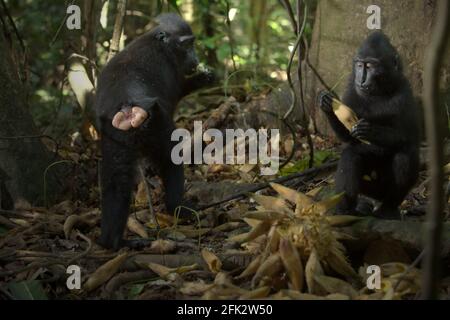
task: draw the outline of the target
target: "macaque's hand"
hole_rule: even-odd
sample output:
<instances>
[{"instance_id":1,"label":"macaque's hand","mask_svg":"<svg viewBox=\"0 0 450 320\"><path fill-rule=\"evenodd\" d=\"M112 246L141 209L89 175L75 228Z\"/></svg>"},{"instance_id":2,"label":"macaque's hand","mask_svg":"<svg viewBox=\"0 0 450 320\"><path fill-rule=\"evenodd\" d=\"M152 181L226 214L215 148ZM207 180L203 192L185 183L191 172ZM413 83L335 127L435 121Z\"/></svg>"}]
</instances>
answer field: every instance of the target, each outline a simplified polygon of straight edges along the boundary
<instances>
[{"instance_id":1,"label":"macaque's hand","mask_svg":"<svg viewBox=\"0 0 450 320\"><path fill-rule=\"evenodd\" d=\"M202 65L199 65L197 68L197 81L201 82L204 85L208 85L214 83L216 80L216 75L214 71L210 68Z\"/></svg>"},{"instance_id":2,"label":"macaque's hand","mask_svg":"<svg viewBox=\"0 0 450 320\"><path fill-rule=\"evenodd\" d=\"M204 78L204 83L207 84L211 84L215 82L216 80L216 76L213 70L208 68L204 68L206 69L202 72L202 74Z\"/></svg>"},{"instance_id":3,"label":"macaque's hand","mask_svg":"<svg viewBox=\"0 0 450 320\"><path fill-rule=\"evenodd\" d=\"M324 113L329 114L333 113L332 100L333 98L332 94L327 91L323 91L321 92L320 92L317 99L318 101L318 103L321 109Z\"/></svg>"},{"instance_id":4,"label":"macaque's hand","mask_svg":"<svg viewBox=\"0 0 450 320\"><path fill-rule=\"evenodd\" d=\"M360 119L352 128L350 134L352 136L357 139L362 140L370 140L370 139L372 135L372 127L368 121L364 119Z\"/></svg>"},{"instance_id":5,"label":"macaque's hand","mask_svg":"<svg viewBox=\"0 0 450 320\"><path fill-rule=\"evenodd\" d=\"M116 128L123 131L127 131L133 128L137 128L148 118L148 114L145 110L137 106L130 108L124 108L115 115L112 121L112 125Z\"/></svg>"}]
</instances>

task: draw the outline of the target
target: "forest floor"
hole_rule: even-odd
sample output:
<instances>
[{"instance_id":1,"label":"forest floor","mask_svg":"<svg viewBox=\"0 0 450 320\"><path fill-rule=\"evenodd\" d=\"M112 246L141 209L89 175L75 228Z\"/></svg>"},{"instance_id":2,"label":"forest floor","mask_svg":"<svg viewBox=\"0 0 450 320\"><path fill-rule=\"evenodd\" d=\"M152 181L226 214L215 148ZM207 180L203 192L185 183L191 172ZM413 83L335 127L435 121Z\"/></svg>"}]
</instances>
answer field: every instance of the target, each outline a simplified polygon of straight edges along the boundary
<instances>
[{"instance_id":1,"label":"forest floor","mask_svg":"<svg viewBox=\"0 0 450 320\"><path fill-rule=\"evenodd\" d=\"M141 250L106 251L95 243L100 231L99 193L92 163L97 150L94 142L81 148L70 146L60 151L61 156L81 164L71 198L50 208L33 207L26 203L17 205L14 211L0 211L0 297L7 299L250 299L412 299L420 290L421 274L420 265L415 260L421 252L421 234L427 197L426 172L421 172L419 181L402 204L402 219L398 221L380 220L370 216L335 216L330 213L341 197L333 194L333 184L335 145L321 136L313 136L317 159L315 169L281 184L273 183L257 192L248 193L249 188L277 177L260 177L257 165L196 165L186 167L187 196L204 205L216 202L237 193L243 193L239 198L195 213L193 220L186 221L164 214L163 193L158 177L152 179L151 199L159 227L148 209L148 195L142 182L138 185L125 236L130 239L143 238L153 242ZM450 298L450 229L449 212L446 211L444 241L444 279L440 287L443 298ZM298 136L298 147L290 164L280 172L285 176L306 169L308 151L305 137ZM367 289L368 265L380 266L382 280L380 289ZM71 282L67 268L72 265L80 266L82 289L69 290L67 284ZM292 137L283 140L282 157L290 153L293 145ZM204 111L203 116L208 118L210 111Z\"/></svg>"}]
</instances>

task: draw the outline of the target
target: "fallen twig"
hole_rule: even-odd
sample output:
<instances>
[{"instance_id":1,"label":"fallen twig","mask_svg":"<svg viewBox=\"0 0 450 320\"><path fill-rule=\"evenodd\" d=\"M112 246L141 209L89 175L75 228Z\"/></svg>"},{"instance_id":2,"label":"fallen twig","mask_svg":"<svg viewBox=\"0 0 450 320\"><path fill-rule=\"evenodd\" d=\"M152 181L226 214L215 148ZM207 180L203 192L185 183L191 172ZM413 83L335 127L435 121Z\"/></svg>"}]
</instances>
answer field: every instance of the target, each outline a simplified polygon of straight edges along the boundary
<instances>
[{"instance_id":1,"label":"fallen twig","mask_svg":"<svg viewBox=\"0 0 450 320\"><path fill-rule=\"evenodd\" d=\"M256 185L245 190L232 195L214 203L209 204L199 207L197 211L205 210L222 204L230 201L239 199L245 197L249 193L257 192L268 187L270 187L270 183L275 183L282 184L289 181L296 179L302 178L306 178L310 176L313 176L323 171L335 168L337 164L336 160L328 163L326 163L320 166L312 168L307 169L301 172L292 174L287 176L277 178L269 182Z\"/></svg>"}]
</instances>

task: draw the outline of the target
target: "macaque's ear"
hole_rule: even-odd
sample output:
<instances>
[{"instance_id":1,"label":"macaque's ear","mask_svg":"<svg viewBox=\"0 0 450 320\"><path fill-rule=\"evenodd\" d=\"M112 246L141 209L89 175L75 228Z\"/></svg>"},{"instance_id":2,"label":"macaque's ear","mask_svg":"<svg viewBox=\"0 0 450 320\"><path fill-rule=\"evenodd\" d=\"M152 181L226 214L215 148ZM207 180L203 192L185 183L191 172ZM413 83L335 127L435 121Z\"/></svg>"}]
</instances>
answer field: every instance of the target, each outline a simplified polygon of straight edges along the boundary
<instances>
[{"instance_id":1,"label":"macaque's ear","mask_svg":"<svg viewBox=\"0 0 450 320\"><path fill-rule=\"evenodd\" d=\"M189 47L193 45L195 40L195 36L191 35L186 35L188 36L180 36L178 40L180 46L185 48Z\"/></svg>"},{"instance_id":2,"label":"macaque's ear","mask_svg":"<svg viewBox=\"0 0 450 320\"><path fill-rule=\"evenodd\" d=\"M164 32L165 31L161 31L156 35L156 39L159 41L166 43L169 41L169 37L168 33Z\"/></svg>"}]
</instances>

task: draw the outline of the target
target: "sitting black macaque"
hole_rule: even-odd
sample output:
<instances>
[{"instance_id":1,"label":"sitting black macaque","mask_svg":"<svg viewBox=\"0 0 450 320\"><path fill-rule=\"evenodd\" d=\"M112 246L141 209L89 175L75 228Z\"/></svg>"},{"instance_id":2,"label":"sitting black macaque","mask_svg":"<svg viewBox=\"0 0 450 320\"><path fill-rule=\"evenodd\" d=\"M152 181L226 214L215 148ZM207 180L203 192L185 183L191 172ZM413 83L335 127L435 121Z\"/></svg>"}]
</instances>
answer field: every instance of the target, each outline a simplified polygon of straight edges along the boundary
<instances>
[{"instance_id":1,"label":"sitting black macaque","mask_svg":"<svg viewBox=\"0 0 450 320\"><path fill-rule=\"evenodd\" d=\"M398 207L418 178L420 133L419 111L413 97L409 82L403 75L401 63L397 52L383 32L377 31L370 34L360 47L354 60L352 73L342 101L355 112L359 120L349 132L333 113L331 102L332 97L330 93L322 93L319 97L319 103L337 137L345 143L338 166L336 177L336 192L345 192L343 201L337 207L336 214L357 214L358 195L363 194L380 201L381 205L373 212L376 216L395 220L400 217Z\"/></svg>"},{"instance_id":2,"label":"sitting black macaque","mask_svg":"<svg viewBox=\"0 0 450 320\"><path fill-rule=\"evenodd\" d=\"M163 14L156 19L157 24L154 28L131 43L108 63L99 76L96 98L96 111L102 138L101 142L102 160L101 172L102 208L101 233L99 244L106 248L117 249L124 246L137 246L138 242L124 240L123 235L129 212L129 208L137 170L137 161L142 159L151 164L152 169L161 177L165 190L165 202L167 211L171 214L182 204L184 189L184 177L183 166L172 164L171 151L176 142L171 142L171 135L174 129L173 114L180 99L194 90L214 81L212 73L207 71L194 74L199 62L194 47L195 38L189 25L177 14Z\"/></svg>"}]
</instances>

